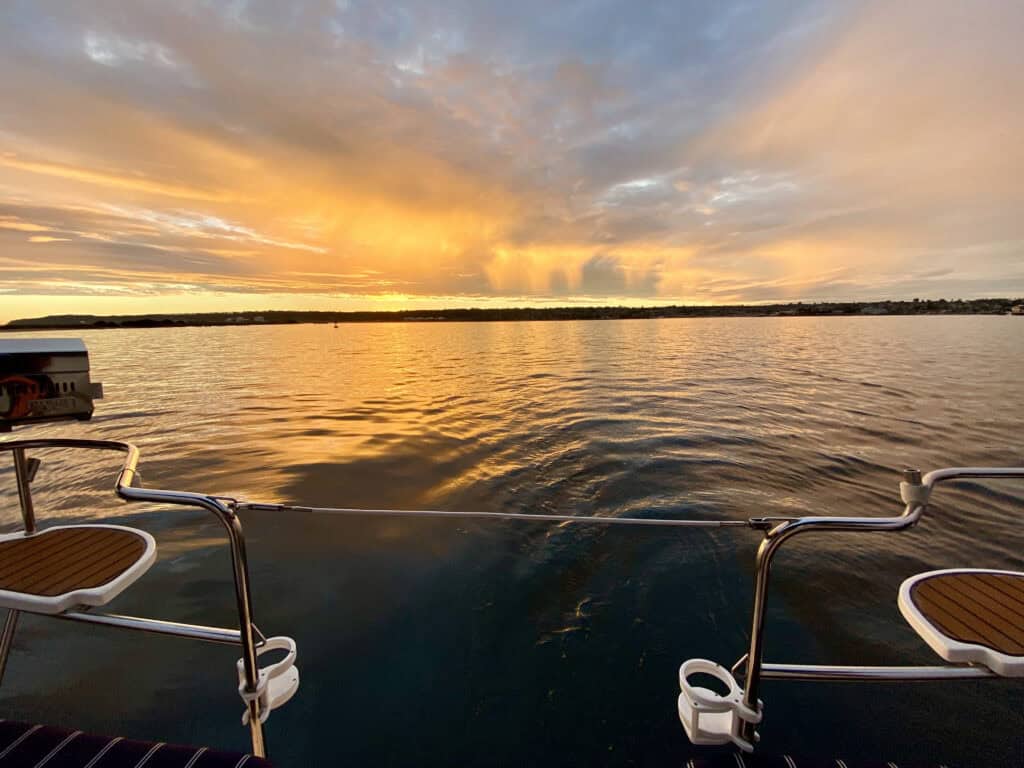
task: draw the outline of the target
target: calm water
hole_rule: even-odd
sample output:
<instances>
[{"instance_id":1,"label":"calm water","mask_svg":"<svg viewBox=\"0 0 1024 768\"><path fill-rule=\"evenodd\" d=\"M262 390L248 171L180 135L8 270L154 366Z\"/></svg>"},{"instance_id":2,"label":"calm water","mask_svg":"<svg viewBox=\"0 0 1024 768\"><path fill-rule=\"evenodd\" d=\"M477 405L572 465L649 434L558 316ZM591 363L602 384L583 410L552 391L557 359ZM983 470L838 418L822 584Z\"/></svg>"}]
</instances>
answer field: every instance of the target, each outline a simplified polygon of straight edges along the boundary
<instances>
[{"instance_id":1,"label":"calm water","mask_svg":"<svg viewBox=\"0 0 1024 768\"><path fill-rule=\"evenodd\" d=\"M1007 317L737 319L494 324L307 326L85 332L105 395L91 424L36 428L20 434L92 436L130 440L141 446L146 484L316 505L423 507L616 515L652 514L714 519L793 513L890 514L898 511L898 468L1024 463L1024 320ZM675 714L678 663L697 654L729 664L746 649L755 533L551 527L540 524L295 517L269 513L247 515L258 624L269 634L291 634L299 640L302 689L267 725L270 752L280 765L677 765L691 752ZM896 588L908 574L948 565L1021 567L1024 488L1003 485L944 488L928 520L908 534L799 539L777 560L767 639L769 660L844 663L930 663L932 656L899 617ZM231 649L24 619L1 697L5 715L158 738L245 748ZM804 754L937 759L963 767L1024 764L1024 690L999 681L896 687L766 683L765 750ZM51 520L97 516L146 528L159 539L160 562L112 609L203 623L232 622L229 564L217 524L198 512L124 505L111 496L114 463L73 464L51 452L37 483L39 515ZM17 520L11 473L5 470L1 510L8 526Z\"/></svg>"}]
</instances>

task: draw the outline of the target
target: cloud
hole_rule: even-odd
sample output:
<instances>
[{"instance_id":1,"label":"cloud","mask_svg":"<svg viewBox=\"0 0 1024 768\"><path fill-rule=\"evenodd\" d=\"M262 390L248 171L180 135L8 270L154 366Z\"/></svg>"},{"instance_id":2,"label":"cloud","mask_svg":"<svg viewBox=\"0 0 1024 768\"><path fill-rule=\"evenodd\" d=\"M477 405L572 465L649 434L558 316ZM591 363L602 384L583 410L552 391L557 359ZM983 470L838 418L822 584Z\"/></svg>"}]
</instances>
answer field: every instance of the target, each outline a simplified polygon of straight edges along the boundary
<instances>
[{"instance_id":1,"label":"cloud","mask_svg":"<svg viewBox=\"0 0 1024 768\"><path fill-rule=\"evenodd\" d=\"M336 296L472 303L533 300L738 301L888 296L904 290L932 296L1003 293L1020 284L1024 194L1024 50L1016 43L1024 8L1013 0L881 2L650 2L507 3L473 1L323 4L299 3L99 3L50 9L16 3L0 30L0 274L19 296L193 296L198 305L220 291L236 297L300 294L295 307Z\"/></svg>"},{"instance_id":2,"label":"cloud","mask_svg":"<svg viewBox=\"0 0 1024 768\"><path fill-rule=\"evenodd\" d=\"M661 276L657 265L649 268L639 269L628 266L624 257L608 254L596 254L582 263L580 281L580 293L608 297L627 295L643 297L654 295L661 280Z\"/></svg>"},{"instance_id":3,"label":"cloud","mask_svg":"<svg viewBox=\"0 0 1024 768\"><path fill-rule=\"evenodd\" d=\"M569 281L564 271L556 268L551 270L549 274L549 279L548 286L551 294L557 296L563 296L569 294Z\"/></svg>"},{"instance_id":4,"label":"cloud","mask_svg":"<svg viewBox=\"0 0 1024 768\"><path fill-rule=\"evenodd\" d=\"M583 263L581 277L581 290L585 293L601 296L615 295L625 293L627 286L626 276L620 258L608 255L595 255Z\"/></svg>"}]
</instances>

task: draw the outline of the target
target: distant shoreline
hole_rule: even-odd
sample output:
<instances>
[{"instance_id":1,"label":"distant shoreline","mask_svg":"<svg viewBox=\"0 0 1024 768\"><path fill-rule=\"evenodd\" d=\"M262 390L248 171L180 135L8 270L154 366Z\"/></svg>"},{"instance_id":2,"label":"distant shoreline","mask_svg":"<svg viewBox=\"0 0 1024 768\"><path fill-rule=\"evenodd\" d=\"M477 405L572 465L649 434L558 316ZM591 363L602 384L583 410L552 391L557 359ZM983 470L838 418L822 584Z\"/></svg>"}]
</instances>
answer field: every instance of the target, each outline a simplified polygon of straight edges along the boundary
<instances>
[{"instance_id":1,"label":"distant shoreline","mask_svg":"<svg viewBox=\"0 0 1024 768\"><path fill-rule=\"evenodd\" d=\"M970 300L928 300L861 302L830 302L748 305L642 307L589 307L411 310L380 312L278 311L197 313L193 314L161 313L104 316L84 315L59 315L15 320L1 327L0 331L55 330L263 325L435 322L466 322L654 319L667 318L836 316L1024 314L1024 299L993 298Z\"/></svg>"}]
</instances>

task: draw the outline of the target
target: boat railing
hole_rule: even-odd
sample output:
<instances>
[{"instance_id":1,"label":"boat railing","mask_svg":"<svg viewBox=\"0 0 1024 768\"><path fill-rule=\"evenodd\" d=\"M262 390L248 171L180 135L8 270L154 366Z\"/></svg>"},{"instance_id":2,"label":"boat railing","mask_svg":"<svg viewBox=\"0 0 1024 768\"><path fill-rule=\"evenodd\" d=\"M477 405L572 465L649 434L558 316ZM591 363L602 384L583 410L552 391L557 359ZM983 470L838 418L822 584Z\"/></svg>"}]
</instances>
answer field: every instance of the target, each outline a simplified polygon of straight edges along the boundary
<instances>
[{"instance_id":1,"label":"boat railing","mask_svg":"<svg viewBox=\"0 0 1024 768\"><path fill-rule=\"evenodd\" d=\"M774 557L784 542L804 533L860 532L895 533L914 527L923 517L934 489L942 483L970 479L1024 479L1024 468L961 467L936 470L924 475L917 469L905 469L899 491L905 506L901 514L893 516L860 517L846 516L756 517L743 520L699 520L463 511L336 508L238 502L235 509L337 515L370 515L521 520L535 522L705 528L745 528L763 532L763 539L757 550L749 650L727 671L719 667L722 674L745 683L735 704L736 711L760 713L759 693L762 679L850 682L890 681L901 682L986 679L999 677L987 667L973 664L948 664L929 666L882 666L790 664L768 663L763 660L769 578ZM745 749L753 747L757 740L756 727L761 717L750 716L736 719L737 733L730 740ZM681 675L681 683L686 686L685 675Z\"/></svg>"},{"instance_id":2,"label":"boat railing","mask_svg":"<svg viewBox=\"0 0 1024 768\"><path fill-rule=\"evenodd\" d=\"M731 673L745 682L742 704L757 711L762 678L848 682L881 681L900 682L992 678L997 676L987 668L973 665L907 666L843 666L784 664L771 664L763 662L767 598L772 562L782 544L800 534L832 532L897 532L909 529L919 522L928 507L932 492L939 485L948 481L971 479L1024 479L1024 468L961 467L936 470L922 476L918 469L905 469L899 491L906 507L901 515L888 517L845 517L809 516L781 521L766 530L756 555L751 629L749 651L732 666ZM740 727L740 738L751 746L757 739L755 723L743 722Z\"/></svg>"},{"instance_id":3,"label":"boat railing","mask_svg":"<svg viewBox=\"0 0 1024 768\"><path fill-rule=\"evenodd\" d=\"M28 450L61 448L119 452L126 455L117 477L114 491L127 501L160 503L203 509L213 514L226 530L231 554L233 577L239 625L238 630L84 610L64 611L55 617L91 624L187 638L214 643L238 644L242 653L241 664L243 683L240 692L245 702L254 755L265 756L263 725L267 712L261 712L260 691L259 647L267 641L254 623L250 580L245 542L241 521L233 508L233 500L198 493L141 488L138 469L139 451L133 444L119 441L59 438L0 441L0 452L13 453L17 487L25 532L32 533L36 527L35 514L30 485L40 465L39 460L27 458ZM18 617L18 611L9 610L0 638L0 681L6 664Z\"/></svg>"},{"instance_id":4,"label":"boat railing","mask_svg":"<svg viewBox=\"0 0 1024 768\"><path fill-rule=\"evenodd\" d=\"M125 458L115 484L116 494L125 500L201 508L213 514L226 530L231 552L239 630L83 610L70 610L58 615L67 620L240 646L243 655L239 663L242 695L255 754L265 755L262 723L269 711L260 695L261 686L260 653L269 643L254 623L249 572L240 514L250 511L270 511L312 515L467 518L581 525L748 529L763 535L756 554L749 650L728 670L701 659L687 662L694 674L707 674L707 666L731 688L728 703L709 708L710 692L692 685L681 675L682 695L691 694L692 722L686 727L693 740L696 731L708 743L732 742L744 749L752 749L758 738L756 728L761 719L760 689L763 679L832 681L836 682L974 680L998 677L989 668L974 664L946 664L934 666L848 666L768 663L764 661L765 621L771 568L775 555L784 543L804 533L861 532L898 532L914 527L924 516L936 486L960 479L1024 479L1024 468L948 468L922 474L916 470L905 470L899 490L905 507L900 515L874 517L814 516L705 520L652 517L624 517L514 512L317 507L255 502L199 493L143 488L138 468L139 452L132 444L116 441L51 438L0 442L0 451L13 453L19 498L26 532L36 530L30 485L40 462L26 457L29 450L56 448L104 450L124 453ZM0 639L0 680L9 650L17 611L10 611ZM701 713L713 725L697 731L696 719ZM294 642L288 654L294 660Z\"/></svg>"}]
</instances>

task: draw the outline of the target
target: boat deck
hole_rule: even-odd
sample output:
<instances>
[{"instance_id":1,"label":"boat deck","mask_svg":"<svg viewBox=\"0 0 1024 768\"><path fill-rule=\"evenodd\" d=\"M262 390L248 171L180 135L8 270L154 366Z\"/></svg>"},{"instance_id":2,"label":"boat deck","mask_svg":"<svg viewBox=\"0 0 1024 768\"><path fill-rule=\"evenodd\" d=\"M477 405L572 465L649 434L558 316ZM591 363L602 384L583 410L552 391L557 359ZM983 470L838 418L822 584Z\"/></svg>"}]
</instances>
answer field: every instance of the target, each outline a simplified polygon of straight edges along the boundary
<instances>
[{"instance_id":1,"label":"boat deck","mask_svg":"<svg viewBox=\"0 0 1024 768\"><path fill-rule=\"evenodd\" d=\"M185 746L90 734L79 731L21 722L0 720L0 768L33 768L38 765L47 768L187 768L271 768L271 762L247 754L223 752L202 747Z\"/></svg>"},{"instance_id":2,"label":"boat deck","mask_svg":"<svg viewBox=\"0 0 1024 768\"><path fill-rule=\"evenodd\" d=\"M706 757L694 758L684 763L685 768L948 768L942 764L932 764L897 762L882 760L848 760L837 758L821 758L800 756L738 753L722 753Z\"/></svg>"}]
</instances>

